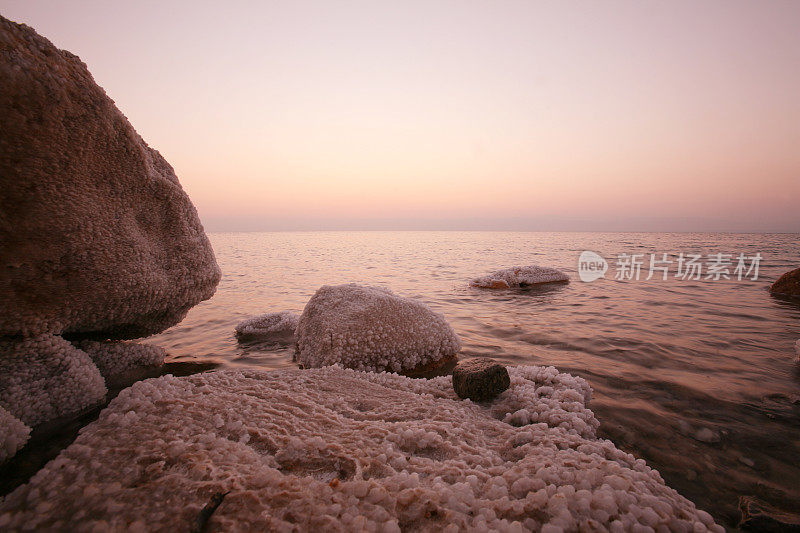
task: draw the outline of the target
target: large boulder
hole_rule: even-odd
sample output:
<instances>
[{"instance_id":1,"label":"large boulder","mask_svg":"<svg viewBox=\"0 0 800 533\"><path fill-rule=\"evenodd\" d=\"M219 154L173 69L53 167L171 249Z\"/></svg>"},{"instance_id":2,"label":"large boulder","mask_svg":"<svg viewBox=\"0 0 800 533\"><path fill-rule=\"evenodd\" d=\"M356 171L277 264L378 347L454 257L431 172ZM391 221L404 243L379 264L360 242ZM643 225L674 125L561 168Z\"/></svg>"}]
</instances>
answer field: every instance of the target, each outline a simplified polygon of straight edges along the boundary
<instances>
[{"instance_id":1,"label":"large boulder","mask_svg":"<svg viewBox=\"0 0 800 533\"><path fill-rule=\"evenodd\" d=\"M297 360L306 367L317 367L339 363L346 367L360 370L400 372L452 359L461 347L459 339L442 314L435 312L423 303L395 295L387 289L348 284L321 287L308 302L301 316L296 330L297 344Z\"/></svg>"},{"instance_id":2,"label":"large boulder","mask_svg":"<svg viewBox=\"0 0 800 533\"><path fill-rule=\"evenodd\" d=\"M212 296L221 274L196 212L171 167L161 155L145 143L75 55L58 49L30 28L0 17L0 270L0 335L30 336L45 333L104 338L135 338L157 333L179 322L193 305Z\"/></svg>"},{"instance_id":3,"label":"large boulder","mask_svg":"<svg viewBox=\"0 0 800 533\"><path fill-rule=\"evenodd\" d=\"M786 296L794 298L800 298L800 268L784 273L784 274L774 282L770 288L770 294L777 296Z\"/></svg>"},{"instance_id":4,"label":"large boulder","mask_svg":"<svg viewBox=\"0 0 800 533\"><path fill-rule=\"evenodd\" d=\"M586 405L591 391L584 380L543 367L509 367L511 387L490 406L462 401L454 394L450 377L419 380L388 373L362 373L334 366L308 370L210 372L183 378L169 376L140 382L123 391L78 438L43 470L0 502L0 529L7 531L50 530L91 531L187 531L216 493L227 494L207 523L208 531L722 531L711 517L665 484L658 472L594 434L600 424Z\"/></svg>"}]
</instances>

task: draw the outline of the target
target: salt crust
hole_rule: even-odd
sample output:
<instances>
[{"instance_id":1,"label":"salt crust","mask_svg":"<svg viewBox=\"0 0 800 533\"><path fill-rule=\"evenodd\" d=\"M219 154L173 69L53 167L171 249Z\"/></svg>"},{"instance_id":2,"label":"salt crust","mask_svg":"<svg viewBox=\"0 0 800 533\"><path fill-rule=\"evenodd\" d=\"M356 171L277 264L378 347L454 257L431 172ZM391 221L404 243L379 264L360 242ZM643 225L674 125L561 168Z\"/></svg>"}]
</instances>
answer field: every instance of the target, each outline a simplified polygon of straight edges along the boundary
<instances>
[{"instance_id":1,"label":"salt crust","mask_svg":"<svg viewBox=\"0 0 800 533\"><path fill-rule=\"evenodd\" d=\"M14 455L17 451L23 447L30 437L31 428L29 427L2 407L0 407L0 464Z\"/></svg>"},{"instance_id":2,"label":"salt crust","mask_svg":"<svg viewBox=\"0 0 800 533\"><path fill-rule=\"evenodd\" d=\"M17 340L8 338L0 340L0 405L6 409L15 417L32 427L61 416L71 416L89 407L103 403L107 392L104 380L90 356L58 336L45 334Z\"/></svg>"},{"instance_id":3,"label":"salt crust","mask_svg":"<svg viewBox=\"0 0 800 533\"><path fill-rule=\"evenodd\" d=\"M82 340L75 345L88 354L98 368L103 377L107 378L119 375L129 370L145 367L162 366L166 353L163 348L151 344L120 341L113 341L101 342L89 340Z\"/></svg>"},{"instance_id":4,"label":"salt crust","mask_svg":"<svg viewBox=\"0 0 800 533\"><path fill-rule=\"evenodd\" d=\"M197 213L168 162L155 149L149 147L88 72L87 66L75 55L58 49L28 26L0 18L0 272L0 335L32 336L44 333L72 333L94 338L136 338L158 333L180 321L191 307L213 295L221 273Z\"/></svg>"},{"instance_id":5,"label":"salt crust","mask_svg":"<svg viewBox=\"0 0 800 533\"><path fill-rule=\"evenodd\" d=\"M448 376L428 380L412 379L395 374L358 372L337 366L318 369L273 371L229 370L177 378L170 376L142 381L123 391L66 450L0 504L0 528L6 530L37 529L163 531L185 531L214 492L230 492L209 520L210 531L401 531L576 530L589 531L723 531L709 515L665 485L657 470L594 435L599 423L586 407L591 391L585 380L546 367L510 367L511 387L488 406L457 399Z\"/></svg>"},{"instance_id":6,"label":"salt crust","mask_svg":"<svg viewBox=\"0 0 800 533\"><path fill-rule=\"evenodd\" d=\"M368 371L390 370L397 372L432 363L455 355L461 348L460 340L442 314L435 312L423 303L395 295L387 289L348 284L321 287L308 302L300 318L296 333L298 361L307 367L319 367L338 363L345 367Z\"/></svg>"},{"instance_id":7,"label":"salt crust","mask_svg":"<svg viewBox=\"0 0 800 533\"><path fill-rule=\"evenodd\" d=\"M288 311L284 311L276 313L269 313L247 319L239 323L235 328L236 335L240 337L255 338L286 337L293 336L297 327L299 320L299 315Z\"/></svg>"},{"instance_id":8,"label":"salt crust","mask_svg":"<svg viewBox=\"0 0 800 533\"><path fill-rule=\"evenodd\" d=\"M554 282L558 282L569 281L569 276L561 271L550 267L530 266L523 267L515 267L497 271L485 276L473 279L470 283L471 286L486 288L517 288L523 286Z\"/></svg>"}]
</instances>

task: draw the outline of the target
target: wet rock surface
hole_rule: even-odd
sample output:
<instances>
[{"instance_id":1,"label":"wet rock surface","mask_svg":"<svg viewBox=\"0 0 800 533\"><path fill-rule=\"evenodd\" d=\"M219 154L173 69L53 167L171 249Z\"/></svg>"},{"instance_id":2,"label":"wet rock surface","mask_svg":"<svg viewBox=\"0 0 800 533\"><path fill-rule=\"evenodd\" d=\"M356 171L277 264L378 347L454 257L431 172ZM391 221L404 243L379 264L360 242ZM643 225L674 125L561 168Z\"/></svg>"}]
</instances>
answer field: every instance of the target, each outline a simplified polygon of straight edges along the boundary
<instances>
[{"instance_id":1,"label":"wet rock surface","mask_svg":"<svg viewBox=\"0 0 800 533\"><path fill-rule=\"evenodd\" d=\"M800 268L787 272L775 281L770 288L770 293L774 296L781 296L795 298L800 298Z\"/></svg>"},{"instance_id":2,"label":"wet rock surface","mask_svg":"<svg viewBox=\"0 0 800 533\"><path fill-rule=\"evenodd\" d=\"M470 399L476 401L489 401L510 387L510 378L507 369L501 364L489 358L476 358L459 362L453 370L453 387L457 395L463 399Z\"/></svg>"}]
</instances>

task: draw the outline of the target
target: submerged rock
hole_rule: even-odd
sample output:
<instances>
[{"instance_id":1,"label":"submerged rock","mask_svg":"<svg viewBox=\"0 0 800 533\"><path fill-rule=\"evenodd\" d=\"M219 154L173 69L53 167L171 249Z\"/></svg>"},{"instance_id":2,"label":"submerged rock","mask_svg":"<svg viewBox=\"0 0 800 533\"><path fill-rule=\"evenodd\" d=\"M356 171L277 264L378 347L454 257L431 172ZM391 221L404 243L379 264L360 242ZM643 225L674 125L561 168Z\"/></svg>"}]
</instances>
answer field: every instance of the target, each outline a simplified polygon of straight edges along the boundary
<instances>
[{"instance_id":1,"label":"submerged rock","mask_svg":"<svg viewBox=\"0 0 800 533\"><path fill-rule=\"evenodd\" d=\"M279 340L290 341L294 339L295 331L299 321L299 315L288 311L274 313L269 313L247 319L239 323L235 328L236 337L243 340L254 339Z\"/></svg>"},{"instance_id":2,"label":"submerged rock","mask_svg":"<svg viewBox=\"0 0 800 533\"><path fill-rule=\"evenodd\" d=\"M504 366L489 358L475 358L459 362L453 370L452 379L454 389L457 395L463 399L468 398L475 401L485 401L493 399L508 388L510 384L510 380L508 372Z\"/></svg>"},{"instance_id":3,"label":"submerged rock","mask_svg":"<svg viewBox=\"0 0 800 533\"><path fill-rule=\"evenodd\" d=\"M23 447L30 437L31 428L24 423L1 406L0 409L0 463L15 455L17 451Z\"/></svg>"},{"instance_id":4,"label":"submerged rock","mask_svg":"<svg viewBox=\"0 0 800 533\"><path fill-rule=\"evenodd\" d=\"M385 373L362 373L335 366L308 370L210 372L181 379L170 376L140 382L123 391L72 444L27 484L10 493L0 505L0 527L12 531L21 529L188 530L214 493L228 493L207 523L210 530L336 530L341 531L544 530L641 530L723 531L709 515L665 485L659 473L594 434L600 424L585 406L591 391L584 380L543 367L509 367L511 388L489 407L457 399L448 376L423 381Z\"/></svg>"},{"instance_id":5,"label":"submerged rock","mask_svg":"<svg viewBox=\"0 0 800 533\"><path fill-rule=\"evenodd\" d=\"M401 372L440 361L449 361L460 349L460 341L442 314L433 311L423 303L395 295L387 289L350 285L322 286L308 302L300 318L297 329L297 360L306 367L318 367L339 363L343 366L360 370Z\"/></svg>"},{"instance_id":6,"label":"submerged rock","mask_svg":"<svg viewBox=\"0 0 800 533\"><path fill-rule=\"evenodd\" d=\"M0 270L0 335L68 334L119 339L140 337L157 333L179 322L191 307L212 296L221 274L195 209L166 160L145 143L75 55L58 49L30 28L0 17Z\"/></svg>"},{"instance_id":7,"label":"submerged rock","mask_svg":"<svg viewBox=\"0 0 800 533\"><path fill-rule=\"evenodd\" d=\"M89 355L60 337L52 335L40 335L35 337L20 339L0 339L0 405L29 426L33 427L41 423L60 417L72 416L104 402L107 391L104 380Z\"/></svg>"},{"instance_id":8,"label":"submerged rock","mask_svg":"<svg viewBox=\"0 0 800 533\"><path fill-rule=\"evenodd\" d=\"M777 296L786 296L794 298L800 298L800 268L784 273L784 274L774 282L770 288L770 294Z\"/></svg>"},{"instance_id":9,"label":"submerged rock","mask_svg":"<svg viewBox=\"0 0 800 533\"><path fill-rule=\"evenodd\" d=\"M495 289L516 288L525 287L547 283L560 282L569 282L569 276L563 272L554 268L537 266L515 267L497 271L485 276L473 279L470 283L471 286L485 288Z\"/></svg>"}]
</instances>

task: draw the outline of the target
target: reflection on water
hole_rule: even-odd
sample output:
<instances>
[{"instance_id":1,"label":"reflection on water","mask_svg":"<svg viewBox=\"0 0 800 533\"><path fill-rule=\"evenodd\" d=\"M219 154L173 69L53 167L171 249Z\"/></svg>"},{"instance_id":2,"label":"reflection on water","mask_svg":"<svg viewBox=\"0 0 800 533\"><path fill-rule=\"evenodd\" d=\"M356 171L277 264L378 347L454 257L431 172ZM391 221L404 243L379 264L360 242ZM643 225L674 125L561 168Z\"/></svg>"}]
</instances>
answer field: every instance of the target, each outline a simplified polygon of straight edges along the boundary
<instances>
[{"instance_id":1,"label":"reflection on water","mask_svg":"<svg viewBox=\"0 0 800 533\"><path fill-rule=\"evenodd\" d=\"M737 523L737 496L750 494L787 510L800 509L800 377L793 344L800 338L800 304L768 297L767 288L778 276L800 264L799 235L531 233L475 232L312 232L211 234L211 240L224 275L215 298L194 308L180 325L150 340L166 348L172 361L212 361L227 367L291 368L293 346L275 343L237 343L232 330L238 321L260 313L289 310L299 313L319 285L352 282L388 287L396 293L421 300L446 316L463 341L462 356L490 356L512 364L526 363L551 365L586 378L595 390L592 407L602 424L600 433L643 458L660 471L668 483L729 526ZM661 279L660 274L651 280L579 282L576 272L578 255L584 250L595 250L612 263L607 277L613 278L614 260L621 253L727 253L763 256L759 281ZM530 263L561 268L570 274L573 283L520 290L491 291L468 287L468 279L497 269Z\"/></svg>"}]
</instances>

